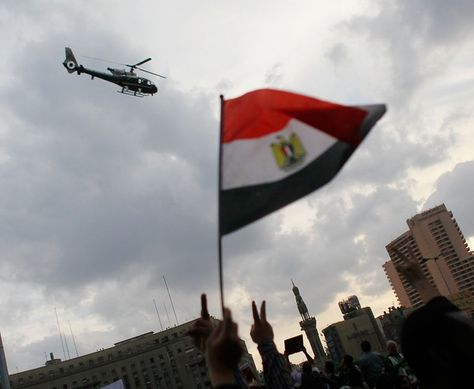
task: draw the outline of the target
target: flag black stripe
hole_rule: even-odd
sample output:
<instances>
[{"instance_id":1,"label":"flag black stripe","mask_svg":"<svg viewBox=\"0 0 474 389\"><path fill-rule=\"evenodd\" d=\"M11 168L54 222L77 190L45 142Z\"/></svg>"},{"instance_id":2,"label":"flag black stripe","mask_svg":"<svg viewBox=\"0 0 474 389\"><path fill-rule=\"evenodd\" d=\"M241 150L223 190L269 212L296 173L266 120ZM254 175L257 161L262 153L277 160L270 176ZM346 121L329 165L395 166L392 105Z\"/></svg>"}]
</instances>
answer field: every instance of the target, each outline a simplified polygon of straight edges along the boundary
<instances>
[{"instance_id":1,"label":"flag black stripe","mask_svg":"<svg viewBox=\"0 0 474 389\"><path fill-rule=\"evenodd\" d=\"M273 212L323 186L335 176L356 148L340 140L304 168L281 180L269 183L225 190L220 191L220 226L221 236L232 232L252 222ZM368 105L359 107L369 112L359 127L358 131L360 141L362 141L376 122L382 117L386 110L385 105Z\"/></svg>"},{"instance_id":2,"label":"flag black stripe","mask_svg":"<svg viewBox=\"0 0 474 389\"><path fill-rule=\"evenodd\" d=\"M297 200L324 185L334 177L354 151L354 147L340 140L304 168L281 180L269 183L225 190L221 191L221 210L220 219L222 235L230 233L250 223L275 211L292 202Z\"/></svg>"}]
</instances>

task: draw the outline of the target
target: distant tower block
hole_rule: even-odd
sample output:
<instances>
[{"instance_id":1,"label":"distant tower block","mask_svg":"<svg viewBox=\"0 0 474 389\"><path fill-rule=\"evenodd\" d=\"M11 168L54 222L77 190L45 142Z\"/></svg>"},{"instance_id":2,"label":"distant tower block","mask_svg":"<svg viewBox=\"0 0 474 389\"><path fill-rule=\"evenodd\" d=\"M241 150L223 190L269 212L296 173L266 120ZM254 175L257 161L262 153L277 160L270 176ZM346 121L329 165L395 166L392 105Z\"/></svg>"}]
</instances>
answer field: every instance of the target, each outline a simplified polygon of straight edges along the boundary
<instances>
[{"instance_id":1,"label":"distant tower block","mask_svg":"<svg viewBox=\"0 0 474 389\"><path fill-rule=\"evenodd\" d=\"M344 300L339 302L338 304L342 314L343 314L344 318L345 319L349 318L355 312L361 309L361 306L357 296L353 295Z\"/></svg>"},{"instance_id":2,"label":"distant tower block","mask_svg":"<svg viewBox=\"0 0 474 389\"><path fill-rule=\"evenodd\" d=\"M323 366L324 362L327 359L326 354L322 345L316 325L316 319L313 317L311 317L305 304L299 292L299 290L292 281L293 286L292 290L295 295L297 306L302 319L299 324L300 324L301 330L305 332L314 354L318 366Z\"/></svg>"}]
</instances>

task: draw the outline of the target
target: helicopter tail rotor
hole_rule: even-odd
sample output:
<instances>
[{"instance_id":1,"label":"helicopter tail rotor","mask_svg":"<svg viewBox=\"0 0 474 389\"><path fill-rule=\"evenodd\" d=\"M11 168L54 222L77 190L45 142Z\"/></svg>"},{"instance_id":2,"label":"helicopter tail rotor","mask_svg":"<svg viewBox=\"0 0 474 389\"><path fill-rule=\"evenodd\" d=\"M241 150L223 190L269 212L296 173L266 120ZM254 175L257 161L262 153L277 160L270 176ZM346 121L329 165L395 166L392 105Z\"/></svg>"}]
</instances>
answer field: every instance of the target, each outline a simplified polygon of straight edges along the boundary
<instances>
[{"instance_id":1,"label":"helicopter tail rotor","mask_svg":"<svg viewBox=\"0 0 474 389\"><path fill-rule=\"evenodd\" d=\"M79 65L76 60L72 51L69 47L66 47L65 50L66 57L63 63L64 67L66 68L69 73L72 73L79 70Z\"/></svg>"}]
</instances>

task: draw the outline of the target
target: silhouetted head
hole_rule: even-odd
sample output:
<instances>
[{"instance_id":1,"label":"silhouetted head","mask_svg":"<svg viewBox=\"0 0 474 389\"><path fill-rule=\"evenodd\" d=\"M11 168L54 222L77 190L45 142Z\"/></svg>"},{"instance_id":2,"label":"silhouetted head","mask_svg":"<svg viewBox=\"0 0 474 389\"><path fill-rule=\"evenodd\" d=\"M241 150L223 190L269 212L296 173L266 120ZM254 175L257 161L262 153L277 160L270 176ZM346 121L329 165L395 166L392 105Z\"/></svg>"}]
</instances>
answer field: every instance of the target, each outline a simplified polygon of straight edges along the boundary
<instances>
[{"instance_id":1,"label":"silhouetted head","mask_svg":"<svg viewBox=\"0 0 474 389\"><path fill-rule=\"evenodd\" d=\"M308 373L309 375L312 371L312 367L310 363L308 362L303 362L302 367L302 372L304 373Z\"/></svg>"},{"instance_id":2,"label":"silhouetted head","mask_svg":"<svg viewBox=\"0 0 474 389\"><path fill-rule=\"evenodd\" d=\"M326 374L334 374L335 370L335 366L333 361L326 361L325 364L325 369Z\"/></svg>"},{"instance_id":3,"label":"silhouetted head","mask_svg":"<svg viewBox=\"0 0 474 389\"><path fill-rule=\"evenodd\" d=\"M351 355L345 354L343 358L344 364L345 366L350 367L354 366L354 359Z\"/></svg>"},{"instance_id":4,"label":"silhouetted head","mask_svg":"<svg viewBox=\"0 0 474 389\"><path fill-rule=\"evenodd\" d=\"M386 344L387 351L389 355L397 354L398 352L398 347L396 342L392 340L388 340Z\"/></svg>"},{"instance_id":5,"label":"silhouetted head","mask_svg":"<svg viewBox=\"0 0 474 389\"><path fill-rule=\"evenodd\" d=\"M363 352L367 352L371 351L371 344L367 341L365 340L361 342L361 348Z\"/></svg>"},{"instance_id":6,"label":"silhouetted head","mask_svg":"<svg viewBox=\"0 0 474 389\"><path fill-rule=\"evenodd\" d=\"M474 366L474 354L472 350L474 343L474 324L453 304L443 297L438 297L433 299L427 304L414 312L407 318L402 328L401 337L401 343L402 351L407 362L421 382L428 387L439 388L453 388L462 387L467 382L472 382L472 366Z\"/></svg>"}]
</instances>

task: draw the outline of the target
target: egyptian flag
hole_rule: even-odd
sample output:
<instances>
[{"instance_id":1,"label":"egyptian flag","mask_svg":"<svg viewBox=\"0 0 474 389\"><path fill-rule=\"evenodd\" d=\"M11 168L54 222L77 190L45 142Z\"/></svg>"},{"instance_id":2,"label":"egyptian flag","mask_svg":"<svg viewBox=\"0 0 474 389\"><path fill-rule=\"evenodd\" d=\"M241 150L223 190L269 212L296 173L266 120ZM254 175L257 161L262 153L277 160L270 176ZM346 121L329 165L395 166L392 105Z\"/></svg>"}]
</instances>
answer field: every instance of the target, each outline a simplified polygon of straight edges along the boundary
<instances>
[{"instance_id":1,"label":"egyptian flag","mask_svg":"<svg viewBox=\"0 0 474 389\"><path fill-rule=\"evenodd\" d=\"M250 92L240 97L228 100L222 100L221 131L219 214L221 236L234 231L306 195L324 185L334 177L377 121L386 111L385 105L345 106L279 90L263 89Z\"/></svg>"}]
</instances>

